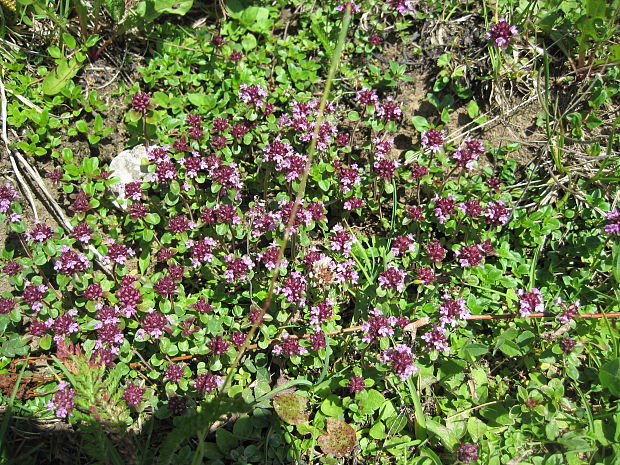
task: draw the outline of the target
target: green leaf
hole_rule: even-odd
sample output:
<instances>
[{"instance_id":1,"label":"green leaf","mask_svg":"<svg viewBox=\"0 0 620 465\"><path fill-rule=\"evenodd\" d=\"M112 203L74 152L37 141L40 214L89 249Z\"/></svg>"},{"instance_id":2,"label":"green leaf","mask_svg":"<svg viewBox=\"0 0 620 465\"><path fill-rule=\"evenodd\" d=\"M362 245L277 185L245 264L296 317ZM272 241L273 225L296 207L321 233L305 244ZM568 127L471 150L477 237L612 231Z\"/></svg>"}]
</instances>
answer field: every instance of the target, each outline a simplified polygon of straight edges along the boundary
<instances>
[{"instance_id":1,"label":"green leaf","mask_svg":"<svg viewBox=\"0 0 620 465\"><path fill-rule=\"evenodd\" d=\"M344 414L344 410L341 404L341 402L338 396L331 394L322 402L320 408L322 413L329 417L339 417Z\"/></svg>"},{"instance_id":2,"label":"green leaf","mask_svg":"<svg viewBox=\"0 0 620 465\"><path fill-rule=\"evenodd\" d=\"M253 34L249 33L245 35L245 36L241 43L242 47L247 51L254 49L257 45L257 41L255 36Z\"/></svg>"},{"instance_id":3,"label":"green leaf","mask_svg":"<svg viewBox=\"0 0 620 465\"><path fill-rule=\"evenodd\" d=\"M118 23L122 19L125 12L125 0L104 0L104 4L110 15L114 21Z\"/></svg>"},{"instance_id":4,"label":"green leaf","mask_svg":"<svg viewBox=\"0 0 620 465\"><path fill-rule=\"evenodd\" d=\"M472 99L469 103L468 108L468 114L471 119L475 119L480 113L480 111L477 103L473 100Z\"/></svg>"},{"instance_id":5,"label":"green leaf","mask_svg":"<svg viewBox=\"0 0 620 465\"><path fill-rule=\"evenodd\" d=\"M430 128L430 125L428 121L425 117L419 116L415 116L412 118L412 122L416 130L420 132L423 132Z\"/></svg>"},{"instance_id":6,"label":"green leaf","mask_svg":"<svg viewBox=\"0 0 620 465\"><path fill-rule=\"evenodd\" d=\"M509 412L504 405L499 403L494 404L483 407L480 411L481 416L489 421L498 425L512 425L515 421L510 417Z\"/></svg>"},{"instance_id":7,"label":"green leaf","mask_svg":"<svg viewBox=\"0 0 620 465\"><path fill-rule=\"evenodd\" d=\"M52 336L48 334L48 335L43 336L39 341L39 347L44 350L48 350L50 349L52 340Z\"/></svg>"},{"instance_id":8,"label":"green leaf","mask_svg":"<svg viewBox=\"0 0 620 465\"><path fill-rule=\"evenodd\" d=\"M599 372L599 378L601 385L609 390L615 397L620 397L620 357L603 364Z\"/></svg>"},{"instance_id":9,"label":"green leaf","mask_svg":"<svg viewBox=\"0 0 620 465\"><path fill-rule=\"evenodd\" d=\"M472 362L478 360L482 356L488 353L488 347L485 345L477 343L467 343L462 347L461 352L461 356L466 359Z\"/></svg>"},{"instance_id":10,"label":"green leaf","mask_svg":"<svg viewBox=\"0 0 620 465\"><path fill-rule=\"evenodd\" d=\"M458 443L458 440L455 434L449 429L445 426L433 420L427 419L426 422L426 426L429 431L436 435L441 442L446 448L451 450L455 448Z\"/></svg>"},{"instance_id":11,"label":"green leaf","mask_svg":"<svg viewBox=\"0 0 620 465\"><path fill-rule=\"evenodd\" d=\"M42 90L45 95L57 95L77 73L81 69L81 64L74 58L68 61L60 59L58 66L44 78L42 85Z\"/></svg>"},{"instance_id":12,"label":"green leaf","mask_svg":"<svg viewBox=\"0 0 620 465\"><path fill-rule=\"evenodd\" d=\"M381 422L379 421L372 426L369 431L369 435L374 439L384 439L386 436L385 429L385 425Z\"/></svg>"},{"instance_id":13,"label":"green leaf","mask_svg":"<svg viewBox=\"0 0 620 465\"><path fill-rule=\"evenodd\" d=\"M222 396L218 396L212 401L203 406L203 410L197 413L184 416L183 421L178 423L175 427L167 436L160 449L160 463L165 464L170 463L173 454L183 441L189 439L196 434L208 428L216 421L222 418L226 418L230 415L236 413L244 413L249 410L249 406L241 399L232 399Z\"/></svg>"},{"instance_id":14,"label":"green leaf","mask_svg":"<svg viewBox=\"0 0 620 465\"><path fill-rule=\"evenodd\" d=\"M175 14L183 16L190 10L193 5L193 0L155 0L155 9L158 13L162 13Z\"/></svg>"}]
</instances>

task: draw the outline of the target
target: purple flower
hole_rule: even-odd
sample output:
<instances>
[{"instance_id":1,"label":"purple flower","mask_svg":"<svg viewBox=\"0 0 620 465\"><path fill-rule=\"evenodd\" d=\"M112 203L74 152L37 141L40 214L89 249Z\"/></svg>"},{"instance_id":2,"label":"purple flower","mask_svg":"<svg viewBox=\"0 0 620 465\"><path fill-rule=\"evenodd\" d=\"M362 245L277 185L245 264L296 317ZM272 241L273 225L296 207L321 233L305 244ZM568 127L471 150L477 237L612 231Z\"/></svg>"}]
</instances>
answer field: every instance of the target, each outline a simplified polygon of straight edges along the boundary
<instances>
[{"instance_id":1,"label":"purple flower","mask_svg":"<svg viewBox=\"0 0 620 465\"><path fill-rule=\"evenodd\" d=\"M344 202L343 207L345 210L350 211L357 209L363 208L364 204L364 200L362 198L356 197L351 197Z\"/></svg>"},{"instance_id":2,"label":"purple flower","mask_svg":"<svg viewBox=\"0 0 620 465\"><path fill-rule=\"evenodd\" d=\"M348 5L351 5L351 14L353 14L357 13L361 11L361 8L352 1L350 1L338 5L336 8L337 11L345 11Z\"/></svg>"},{"instance_id":3,"label":"purple flower","mask_svg":"<svg viewBox=\"0 0 620 465\"><path fill-rule=\"evenodd\" d=\"M475 165L475 161L477 161L480 155L484 153L485 149L481 142L471 138L466 138L460 148L453 153L452 157L455 161L457 167L472 169Z\"/></svg>"},{"instance_id":4,"label":"purple flower","mask_svg":"<svg viewBox=\"0 0 620 465\"><path fill-rule=\"evenodd\" d=\"M225 382L220 376L205 373L205 374L200 375L194 380L194 385L198 392L203 393L210 393Z\"/></svg>"},{"instance_id":5,"label":"purple flower","mask_svg":"<svg viewBox=\"0 0 620 465\"><path fill-rule=\"evenodd\" d=\"M356 240L354 236L348 234L344 231L344 227L339 223L332 228L332 232L335 234L330 237L330 247L332 251L342 253L345 257L349 257L351 252L352 247Z\"/></svg>"},{"instance_id":6,"label":"purple flower","mask_svg":"<svg viewBox=\"0 0 620 465\"><path fill-rule=\"evenodd\" d=\"M3 269L3 272L9 276L13 276L20 272L21 268L20 264L13 260L9 260L5 265Z\"/></svg>"},{"instance_id":7,"label":"purple flower","mask_svg":"<svg viewBox=\"0 0 620 465\"><path fill-rule=\"evenodd\" d=\"M0 213L6 213L10 206L13 201L20 198L19 194L17 192L10 183L6 182L4 186L0 186Z\"/></svg>"},{"instance_id":8,"label":"purple flower","mask_svg":"<svg viewBox=\"0 0 620 465\"><path fill-rule=\"evenodd\" d=\"M164 297L168 297L173 294L177 290L177 286L173 279L167 276L161 278L155 283L153 287L156 293Z\"/></svg>"},{"instance_id":9,"label":"purple flower","mask_svg":"<svg viewBox=\"0 0 620 465\"><path fill-rule=\"evenodd\" d=\"M133 95L132 100L132 106L136 111L143 112L147 109L151 102L147 93L140 92Z\"/></svg>"},{"instance_id":10,"label":"purple flower","mask_svg":"<svg viewBox=\"0 0 620 465\"><path fill-rule=\"evenodd\" d=\"M443 301L439 308L440 317L439 320L442 326L449 325L453 327L457 326L459 320L465 320L472 314L466 306L465 300L461 298L455 300L447 294L443 296Z\"/></svg>"},{"instance_id":11,"label":"purple flower","mask_svg":"<svg viewBox=\"0 0 620 465\"><path fill-rule=\"evenodd\" d=\"M379 309L375 309L371 312L372 316L367 321L362 324L362 330L364 331L364 335L362 338L363 342L369 343L377 340L380 338L392 336L394 333L394 328L398 321L396 317L385 317Z\"/></svg>"},{"instance_id":12,"label":"purple flower","mask_svg":"<svg viewBox=\"0 0 620 465\"><path fill-rule=\"evenodd\" d=\"M38 285L33 284L27 281L22 295L22 299L29 305L33 311L37 312L43 307L42 302L45 295L48 289L47 286L42 284Z\"/></svg>"},{"instance_id":13,"label":"purple flower","mask_svg":"<svg viewBox=\"0 0 620 465\"><path fill-rule=\"evenodd\" d=\"M146 391L145 389L138 386L130 382L124 390L123 397L128 406L132 406L137 409L140 405L143 399L143 396Z\"/></svg>"},{"instance_id":14,"label":"purple flower","mask_svg":"<svg viewBox=\"0 0 620 465\"><path fill-rule=\"evenodd\" d=\"M280 251L280 247L275 239L271 245L271 246L267 248L259 255L260 261L264 264L266 269L270 270L274 270L278 263L278 259ZM287 265L287 259L282 258L279 264L280 268L284 269Z\"/></svg>"},{"instance_id":15,"label":"purple flower","mask_svg":"<svg viewBox=\"0 0 620 465\"><path fill-rule=\"evenodd\" d=\"M562 308L562 312L558 319L562 324L565 324L579 315L580 302L578 300L573 303L569 305L565 304L559 296L554 302L554 304Z\"/></svg>"},{"instance_id":16,"label":"purple flower","mask_svg":"<svg viewBox=\"0 0 620 465\"><path fill-rule=\"evenodd\" d=\"M217 243L215 240L209 237L207 237L202 240L197 242L191 241L190 245L192 257L192 263L195 268L199 267L203 264L212 262L213 258L213 251Z\"/></svg>"},{"instance_id":17,"label":"purple flower","mask_svg":"<svg viewBox=\"0 0 620 465\"><path fill-rule=\"evenodd\" d=\"M326 347L326 341L325 334L321 331L317 331L317 332L312 334L308 337L308 341L310 344L312 350L318 350L322 349Z\"/></svg>"},{"instance_id":18,"label":"purple flower","mask_svg":"<svg viewBox=\"0 0 620 465\"><path fill-rule=\"evenodd\" d=\"M241 258L228 254L225 258L227 265L225 272L225 277L228 282L242 282L248 280L248 273L254 268L254 264L249 256L245 255Z\"/></svg>"},{"instance_id":19,"label":"purple flower","mask_svg":"<svg viewBox=\"0 0 620 465\"><path fill-rule=\"evenodd\" d=\"M535 288L532 288L531 292L526 291L522 289L517 290L517 295L519 298L519 311L521 316L524 317L530 316L529 315L534 312L544 312L544 304L542 295L539 289Z\"/></svg>"},{"instance_id":20,"label":"purple flower","mask_svg":"<svg viewBox=\"0 0 620 465\"><path fill-rule=\"evenodd\" d=\"M413 13L414 11L413 5L411 0L389 0L390 6L395 10L402 15L408 14L409 13Z\"/></svg>"},{"instance_id":21,"label":"purple flower","mask_svg":"<svg viewBox=\"0 0 620 465\"><path fill-rule=\"evenodd\" d=\"M93 233L93 229L85 222L80 222L72 229L71 236L83 244L87 244L91 239L91 234Z\"/></svg>"},{"instance_id":22,"label":"purple flower","mask_svg":"<svg viewBox=\"0 0 620 465\"><path fill-rule=\"evenodd\" d=\"M355 98L356 102L363 106L377 106L379 102L379 99L375 91L368 89L363 89L358 91Z\"/></svg>"},{"instance_id":23,"label":"purple flower","mask_svg":"<svg viewBox=\"0 0 620 465\"><path fill-rule=\"evenodd\" d=\"M417 206L406 206L405 211L405 215L413 221L418 221L416 222L424 221L425 217L421 207Z\"/></svg>"},{"instance_id":24,"label":"purple flower","mask_svg":"<svg viewBox=\"0 0 620 465\"><path fill-rule=\"evenodd\" d=\"M454 213L456 209L456 204L454 196L449 193L447 197L439 197L437 196L432 199L435 203L435 210L434 208L435 215L439 223L441 224L445 223L448 219L450 215Z\"/></svg>"},{"instance_id":25,"label":"purple flower","mask_svg":"<svg viewBox=\"0 0 620 465\"><path fill-rule=\"evenodd\" d=\"M70 311L53 319L49 319L44 323L54 331L55 335L54 339L57 343L63 340L63 336L78 332L79 330L79 326L74 317L78 314L77 310L70 310Z\"/></svg>"},{"instance_id":26,"label":"purple flower","mask_svg":"<svg viewBox=\"0 0 620 465\"><path fill-rule=\"evenodd\" d=\"M501 199L496 202L492 201L488 203L487 208L484 214L486 218L487 223L491 225L505 225L509 220L509 210L505 208L504 203Z\"/></svg>"},{"instance_id":27,"label":"purple flower","mask_svg":"<svg viewBox=\"0 0 620 465\"><path fill-rule=\"evenodd\" d=\"M311 308L310 313L310 323L315 326L319 326L333 316L333 307L335 304L335 300L331 298L327 298L324 302L319 303Z\"/></svg>"},{"instance_id":28,"label":"purple flower","mask_svg":"<svg viewBox=\"0 0 620 465\"><path fill-rule=\"evenodd\" d=\"M172 413L173 415L177 416L181 415L186 411L187 407L187 398L184 396L172 396L168 402L168 408Z\"/></svg>"},{"instance_id":29,"label":"purple flower","mask_svg":"<svg viewBox=\"0 0 620 465\"><path fill-rule=\"evenodd\" d=\"M227 351L230 346L230 344L224 340L221 336L215 336L207 345L213 355L219 355L223 354Z\"/></svg>"},{"instance_id":30,"label":"purple flower","mask_svg":"<svg viewBox=\"0 0 620 465\"><path fill-rule=\"evenodd\" d=\"M108 263L111 261L115 263L123 265L126 261L129 256L136 255L134 251L123 244L113 243L113 242L108 245L108 253L105 258Z\"/></svg>"},{"instance_id":31,"label":"purple flower","mask_svg":"<svg viewBox=\"0 0 620 465\"><path fill-rule=\"evenodd\" d=\"M368 39L371 44L377 46L381 45L383 42L383 38L379 35L375 33L374 33Z\"/></svg>"},{"instance_id":32,"label":"purple flower","mask_svg":"<svg viewBox=\"0 0 620 465\"><path fill-rule=\"evenodd\" d=\"M142 330L149 334L153 339L159 339L163 335L164 331L171 332L171 330L167 326L170 322L168 318L162 314L151 309L150 309L143 321L141 326Z\"/></svg>"},{"instance_id":33,"label":"purple flower","mask_svg":"<svg viewBox=\"0 0 620 465\"><path fill-rule=\"evenodd\" d=\"M134 202L129 208L128 212L131 219L136 220L145 218L149 211L148 207L140 202Z\"/></svg>"},{"instance_id":34,"label":"purple flower","mask_svg":"<svg viewBox=\"0 0 620 465\"><path fill-rule=\"evenodd\" d=\"M184 369L183 365L179 364L169 363L166 369L164 377L174 383L178 383L182 378L184 374Z\"/></svg>"},{"instance_id":35,"label":"purple flower","mask_svg":"<svg viewBox=\"0 0 620 465\"><path fill-rule=\"evenodd\" d=\"M205 313L208 313L215 308L214 307L206 301L204 297L200 297L196 303L190 306L190 308L194 309L199 313L207 314Z\"/></svg>"},{"instance_id":36,"label":"purple flower","mask_svg":"<svg viewBox=\"0 0 620 465\"><path fill-rule=\"evenodd\" d=\"M44 224L38 223L33 227L31 231L25 234L27 240L37 243L43 243L52 238L54 233L52 228Z\"/></svg>"},{"instance_id":37,"label":"purple flower","mask_svg":"<svg viewBox=\"0 0 620 465\"><path fill-rule=\"evenodd\" d=\"M565 336L559 340L560 347L564 353L568 354L569 353L576 347L577 341L569 336Z\"/></svg>"},{"instance_id":38,"label":"purple flower","mask_svg":"<svg viewBox=\"0 0 620 465\"><path fill-rule=\"evenodd\" d=\"M608 222L604 229L606 234L613 235L620 235L620 212L616 207L614 209L606 213L606 218Z\"/></svg>"},{"instance_id":39,"label":"purple flower","mask_svg":"<svg viewBox=\"0 0 620 465\"><path fill-rule=\"evenodd\" d=\"M70 387L65 381L61 381L58 386L58 390L52 399L48 402L46 406L49 411L55 413L56 416L60 418L65 418L69 416L77 405L75 401L76 391Z\"/></svg>"},{"instance_id":40,"label":"purple flower","mask_svg":"<svg viewBox=\"0 0 620 465\"><path fill-rule=\"evenodd\" d=\"M351 393L355 394L356 393L364 391L366 387L365 382L363 377L359 376L353 376L349 378L349 381L347 386Z\"/></svg>"},{"instance_id":41,"label":"purple flower","mask_svg":"<svg viewBox=\"0 0 620 465\"><path fill-rule=\"evenodd\" d=\"M378 281L382 288L387 289L396 289L400 292L403 292L405 288L405 279L406 275L405 271L392 264L388 264L385 271L380 274L378 278Z\"/></svg>"},{"instance_id":42,"label":"purple flower","mask_svg":"<svg viewBox=\"0 0 620 465\"><path fill-rule=\"evenodd\" d=\"M389 348L385 350L380 360L385 363L390 363L390 367L393 372L403 380L416 373L420 369L414 365L415 357L412 353L411 348L405 345L400 344L393 348Z\"/></svg>"},{"instance_id":43,"label":"purple flower","mask_svg":"<svg viewBox=\"0 0 620 465\"><path fill-rule=\"evenodd\" d=\"M15 306L15 299L11 298L0 297L0 314L6 314L12 311Z\"/></svg>"},{"instance_id":44,"label":"purple flower","mask_svg":"<svg viewBox=\"0 0 620 465\"><path fill-rule=\"evenodd\" d=\"M83 254L74 252L67 247L69 246L62 246L60 258L55 262L54 269L62 274L69 275L85 271L90 267L90 263L87 257Z\"/></svg>"},{"instance_id":45,"label":"purple flower","mask_svg":"<svg viewBox=\"0 0 620 465\"><path fill-rule=\"evenodd\" d=\"M413 252L415 249L415 247L412 233L406 235L398 236L394 238L391 246L391 252L396 256L403 255L407 252Z\"/></svg>"},{"instance_id":46,"label":"purple flower","mask_svg":"<svg viewBox=\"0 0 620 465\"><path fill-rule=\"evenodd\" d=\"M359 185L361 180L359 170L357 164L352 164L350 168L341 168L337 172L342 192L345 194L351 191L354 186Z\"/></svg>"},{"instance_id":47,"label":"purple flower","mask_svg":"<svg viewBox=\"0 0 620 465\"><path fill-rule=\"evenodd\" d=\"M234 62L241 60L244 56L242 53L236 50L235 50L229 55L228 60Z\"/></svg>"},{"instance_id":48,"label":"purple flower","mask_svg":"<svg viewBox=\"0 0 620 465\"><path fill-rule=\"evenodd\" d=\"M485 34L484 38L491 38L495 44L499 48L506 48L511 40L518 35L518 30L517 26L513 26L509 25L505 18L500 18L498 22L492 26L490 30Z\"/></svg>"},{"instance_id":49,"label":"purple flower","mask_svg":"<svg viewBox=\"0 0 620 465\"><path fill-rule=\"evenodd\" d=\"M125 197L136 201L141 199L142 195L141 181L136 181L138 182L133 182L125 184L124 187Z\"/></svg>"},{"instance_id":50,"label":"purple flower","mask_svg":"<svg viewBox=\"0 0 620 465\"><path fill-rule=\"evenodd\" d=\"M446 134L445 130L427 129L423 134L421 139L421 143L424 148L429 152L436 153L440 151L444 143L444 138Z\"/></svg>"},{"instance_id":51,"label":"purple flower","mask_svg":"<svg viewBox=\"0 0 620 465\"><path fill-rule=\"evenodd\" d=\"M427 244L426 249L426 253L429 259L430 260L437 263L441 262L445 257L447 252L438 241L432 240Z\"/></svg>"},{"instance_id":52,"label":"purple flower","mask_svg":"<svg viewBox=\"0 0 620 465\"><path fill-rule=\"evenodd\" d=\"M448 339L446 335L446 331L444 326L440 325L433 325L433 329L421 336L422 340L426 341L428 350L437 350L443 352L449 352L450 348L448 343Z\"/></svg>"},{"instance_id":53,"label":"purple flower","mask_svg":"<svg viewBox=\"0 0 620 465\"><path fill-rule=\"evenodd\" d=\"M419 282L424 285L429 285L433 283L436 279L436 278L431 268L427 267L421 267L416 270L416 271Z\"/></svg>"},{"instance_id":54,"label":"purple flower","mask_svg":"<svg viewBox=\"0 0 620 465\"><path fill-rule=\"evenodd\" d=\"M483 210L481 206L479 200L471 199L459 205L459 209L472 218L476 218L481 215Z\"/></svg>"},{"instance_id":55,"label":"purple flower","mask_svg":"<svg viewBox=\"0 0 620 465\"><path fill-rule=\"evenodd\" d=\"M458 259L460 264L462 268L473 267L478 266L482 262L483 256L483 252L482 248L479 244L477 245L468 245L461 247L461 249L454 252L455 255Z\"/></svg>"},{"instance_id":56,"label":"purple flower","mask_svg":"<svg viewBox=\"0 0 620 465\"><path fill-rule=\"evenodd\" d=\"M289 333L284 333L281 337L280 341L274 345L272 350L276 354L283 354L287 356L303 355L307 353L307 349L299 344L298 339L294 337L290 337Z\"/></svg>"},{"instance_id":57,"label":"purple flower","mask_svg":"<svg viewBox=\"0 0 620 465\"><path fill-rule=\"evenodd\" d=\"M295 304L301 307L305 305L306 285L306 279L300 272L294 271L284 282L284 284L276 287L276 292L284 296L288 302Z\"/></svg>"},{"instance_id":58,"label":"purple flower","mask_svg":"<svg viewBox=\"0 0 620 465\"><path fill-rule=\"evenodd\" d=\"M259 85L251 85L241 84L240 86L239 97L241 101L254 108L264 108L268 94L266 90Z\"/></svg>"},{"instance_id":59,"label":"purple flower","mask_svg":"<svg viewBox=\"0 0 620 465\"><path fill-rule=\"evenodd\" d=\"M461 463L465 464L469 464L477 460L478 460L478 445L471 443L461 443L457 451L457 458Z\"/></svg>"},{"instance_id":60,"label":"purple flower","mask_svg":"<svg viewBox=\"0 0 620 465\"><path fill-rule=\"evenodd\" d=\"M238 331L231 333L231 341L234 346L238 348L243 347L247 339L247 335L244 333Z\"/></svg>"}]
</instances>

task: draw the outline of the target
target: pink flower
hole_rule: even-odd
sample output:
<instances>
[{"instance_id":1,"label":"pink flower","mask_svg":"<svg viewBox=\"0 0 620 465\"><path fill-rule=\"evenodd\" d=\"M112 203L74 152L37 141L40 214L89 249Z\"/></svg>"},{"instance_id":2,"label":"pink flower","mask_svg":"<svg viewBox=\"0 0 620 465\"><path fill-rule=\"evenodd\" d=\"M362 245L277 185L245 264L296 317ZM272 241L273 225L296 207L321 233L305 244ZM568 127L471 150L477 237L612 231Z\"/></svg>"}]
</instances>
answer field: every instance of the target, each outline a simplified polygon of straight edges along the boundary
<instances>
[{"instance_id":1,"label":"pink flower","mask_svg":"<svg viewBox=\"0 0 620 465\"><path fill-rule=\"evenodd\" d=\"M379 309L375 309L371 312L372 316L367 321L362 324L362 330L364 331L364 335L362 338L363 342L370 343L384 337L388 337L394 334L394 328L398 322L397 318L393 317L385 317Z\"/></svg>"},{"instance_id":2,"label":"pink flower","mask_svg":"<svg viewBox=\"0 0 620 465\"><path fill-rule=\"evenodd\" d=\"M435 201L435 210L434 208L435 215L439 223L441 224L445 223L448 219L450 215L454 213L456 209L456 204L454 196L449 193L447 197L439 197L437 196L432 199Z\"/></svg>"},{"instance_id":3,"label":"pink flower","mask_svg":"<svg viewBox=\"0 0 620 465\"><path fill-rule=\"evenodd\" d=\"M421 144L427 151L432 153L436 153L440 151L444 143L444 138L446 134L445 130L427 129L423 134L421 140Z\"/></svg>"},{"instance_id":4,"label":"pink flower","mask_svg":"<svg viewBox=\"0 0 620 465\"><path fill-rule=\"evenodd\" d=\"M386 363L390 363L391 370L403 380L416 373L420 369L414 365L415 357L412 353L411 348L405 345L400 344L393 348L389 348L384 351L381 361Z\"/></svg>"},{"instance_id":5,"label":"pink flower","mask_svg":"<svg viewBox=\"0 0 620 465\"><path fill-rule=\"evenodd\" d=\"M216 375L204 373L205 374L200 375L195 379L194 384L195 387L199 393L210 393L218 387L223 385L224 381L222 377Z\"/></svg>"},{"instance_id":6,"label":"pink flower","mask_svg":"<svg viewBox=\"0 0 620 465\"><path fill-rule=\"evenodd\" d=\"M506 48L511 40L518 35L518 30L517 26L513 26L509 25L505 18L500 18L498 22L491 27L490 31L485 34L485 39L491 38L496 46L499 48Z\"/></svg>"},{"instance_id":7,"label":"pink flower","mask_svg":"<svg viewBox=\"0 0 620 465\"><path fill-rule=\"evenodd\" d=\"M130 382L125 389L122 397L124 399L128 406L131 406L135 408L138 408L143 399L143 396L146 390Z\"/></svg>"},{"instance_id":8,"label":"pink flower","mask_svg":"<svg viewBox=\"0 0 620 465\"><path fill-rule=\"evenodd\" d=\"M426 333L421 336L422 340L426 341L428 350L437 350L443 352L449 352L450 348L448 343L448 339L446 336L446 331L443 325L433 325L433 329Z\"/></svg>"},{"instance_id":9,"label":"pink flower","mask_svg":"<svg viewBox=\"0 0 620 465\"><path fill-rule=\"evenodd\" d=\"M458 320L465 320L472 314L466 306L465 300L461 298L455 300L447 294L443 297L443 302L439 308L440 317L439 320L442 326L449 325L453 327L458 326Z\"/></svg>"},{"instance_id":10,"label":"pink flower","mask_svg":"<svg viewBox=\"0 0 620 465\"><path fill-rule=\"evenodd\" d=\"M523 289L517 290L517 295L519 298L519 311L521 316L524 317L530 316L529 315L534 312L544 312L544 303L543 299L542 294L539 289L535 288L528 292Z\"/></svg>"},{"instance_id":11,"label":"pink flower","mask_svg":"<svg viewBox=\"0 0 620 465\"><path fill-rule=\"evenodd\" d=\"M70 387L66 382L63 381L58 384L58 390L50 401L46 405L47 409L55 414L58 418L65 418L69 416L77 405L75 401L76 391Z\"/></svg>"},{"instance_id":12,"label":"pink flower","mask_svg":"<svg viewBox=\"0 0 620 465\"><path fill-rule=\"evenodd\" d=\"M306 284L306 280L299 271L294 271L284 282L284 284L276 287L276 292L284 296L288 302L301 306L305 306Z\"/></svg>"}]
</instances>

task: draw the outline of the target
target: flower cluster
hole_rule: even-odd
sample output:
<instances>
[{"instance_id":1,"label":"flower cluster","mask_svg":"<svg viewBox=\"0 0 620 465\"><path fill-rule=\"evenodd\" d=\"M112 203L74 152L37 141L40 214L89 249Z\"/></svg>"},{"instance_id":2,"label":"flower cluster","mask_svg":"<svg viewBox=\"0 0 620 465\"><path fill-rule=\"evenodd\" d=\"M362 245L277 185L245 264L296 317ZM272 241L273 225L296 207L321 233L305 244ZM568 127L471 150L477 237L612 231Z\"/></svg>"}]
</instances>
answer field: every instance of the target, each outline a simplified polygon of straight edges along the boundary
<instances>
[{"instance_id":1,"label":"flower cluster","mask_svg":"<svg viewBox=\"0 0 620 465\"><path fill-rule=\"evenodd\" d=\"M531 291L526 291L523 289L517 289L517 295L519 298L519 312L522 317L528 317L531 313L536 312L544 312L544 304L542 294L539 289L533 287Z\"/></svg>"},{"instance_id":2,"label":"flower cluster","mask_svg":"<svg viewBox=\"0 0 620 465\"><path fill-rule=\"evenodd\" d=\"M518 30L517 26L511 25L507 22L505 18L500 18L491 28L485 35L485 39L492 39L495 45L499 48L506 48L509 44L512 39L518 35Z\"/></svg>"},{"instance_id":3,"label":"flower cluster","mask_svg":"<svg viewBox=\"0 0 620 465\"><path fill-rule=\"evenodd\" d=\"M386 349L381 357L381 361L385 363L389 363L392 371L403 380L416 373L419 369L414 363L416 359L410 347L402 344L400 344L395 347Z\"/></svg>"},{"instance_id":4,"label":"flower cluster","mask_svg":"<svg viewBox=\"0 0 620 465\"><path fill-rule=\"evenodd\" d=\"M54 395L52 399L48 401L46 406L49 411L54 413L58 418L65 418L69 416L77 405L75 399L76 395L76 391L69 387L68 383L61 381L58 386L58 390Z\"/></svg>"}]
</instances>

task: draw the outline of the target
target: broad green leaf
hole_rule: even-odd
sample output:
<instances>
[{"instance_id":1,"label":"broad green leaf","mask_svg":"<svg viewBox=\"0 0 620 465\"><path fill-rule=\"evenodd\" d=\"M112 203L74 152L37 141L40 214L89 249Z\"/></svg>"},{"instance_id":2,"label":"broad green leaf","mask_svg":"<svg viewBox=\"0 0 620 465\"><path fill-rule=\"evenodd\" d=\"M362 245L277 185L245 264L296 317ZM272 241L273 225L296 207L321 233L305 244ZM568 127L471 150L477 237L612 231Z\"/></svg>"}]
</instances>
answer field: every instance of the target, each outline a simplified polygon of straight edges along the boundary
<instances>
[{"instance_id":1,"label":"broad green leaf","mask_svg":"<svg viewBox=\"0 0 620 465\"><path fill-rule=\"evenodd\" d=\"M104 0L104 4L110 15L114 21L118 23L122 18L125 12L125 0Z\"/></svg>"},{"instance_id":2,"label":"broad green leaf","mask_svg":"<svg viewBox=\"0 0 620 465\"><path fill-rule=\"evenodd\" d=\"M58 66L44 78L42 85L42 90L45 95L57 95L65 86L77 73L81 69L81 65L74 57L70 60L60 60Z\"/></svg>"},{"instance_id":3,"label":"broad green leaf","mask_svg":"<svg viewBox=\"0 0 620 465\"><path fill-rule=\"evenodd\" d=\"M601 385L609 390L615 397L620 397L620 358L617 358L604 364L601 368L599 372L599 378Z\"/></svg>"},{"instance_id":4,"label":"broad green leaf","mask_svg":"<svg viewBox=\"0 0 620 465\"><path fill-rule=\"evenodd\" d=\"M193 0L155 0L155 10L160 13L175 14L183 16L190 10L193 5Z\"/></svg>"}]
</instances>

